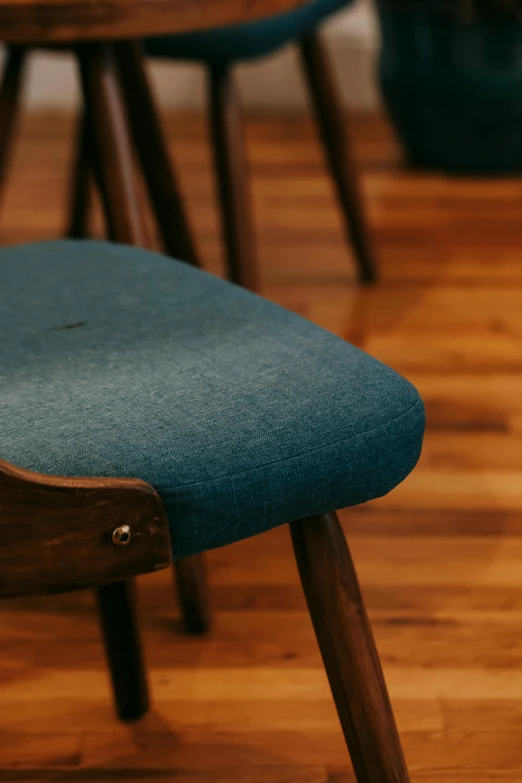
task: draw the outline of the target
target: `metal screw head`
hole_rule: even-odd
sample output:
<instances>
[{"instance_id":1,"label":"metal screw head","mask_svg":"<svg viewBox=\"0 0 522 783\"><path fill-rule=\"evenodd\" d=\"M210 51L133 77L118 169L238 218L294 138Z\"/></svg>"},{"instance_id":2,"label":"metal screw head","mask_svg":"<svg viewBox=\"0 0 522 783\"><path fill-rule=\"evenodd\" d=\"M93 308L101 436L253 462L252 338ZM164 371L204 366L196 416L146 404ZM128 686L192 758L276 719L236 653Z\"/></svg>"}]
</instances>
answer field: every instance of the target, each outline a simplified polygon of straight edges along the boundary
<instances>
[{"instance_id":1,"label":"metal screw head","mask_svg":"<svg viewBox=\"0 0 522 783\"><path fill-rule=\"evenodd\" d=\"M112 538L113 544L117 546L125 546L129 544L132 536L131 528L127 525L122 525L117 528L113 531Z\"/></svg>"}]
</instances>

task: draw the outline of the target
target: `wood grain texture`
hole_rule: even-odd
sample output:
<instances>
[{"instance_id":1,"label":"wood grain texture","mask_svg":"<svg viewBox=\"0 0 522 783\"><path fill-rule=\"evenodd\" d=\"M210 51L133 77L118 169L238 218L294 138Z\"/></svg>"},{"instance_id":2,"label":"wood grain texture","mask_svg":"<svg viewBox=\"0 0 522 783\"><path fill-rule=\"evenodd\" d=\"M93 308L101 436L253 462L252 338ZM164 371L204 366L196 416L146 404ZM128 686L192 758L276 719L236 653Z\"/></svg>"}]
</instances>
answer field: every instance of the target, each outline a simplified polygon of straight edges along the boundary
<instances>
[{"instance_id":1,"label":"wood grain texture","mask_svg":"<svg viewBox=\"0 0 522 783\"><path fill-rule=\"evenodd\" d=\"M522 300L520 179L469 180L403 169L390 129L381 118L351 116L350 129L379 261L380 282L363 292L349 263L343 229L313 123L304 116L250 116L245 123L264 295L370 350L415 382L428 404L428 429L421 463L409 479L387 498L340 514L360 580L413 783L519 783L522 779L522 500L521 496L522 376L512 358L501 367L498 339L520 345ZM207 554L214 624L207 638L185 635L180 611L173 604L170 570L139 578L139 610L153 703L152 713L130 727L117 725L103 660L95 601L90 591L0 602L0 780L126 781L140 783L173 779L182 783L349 783L355 782L298 576L287 528ZM41 114L22 117L1 218L1 245L57 237L62 229L75 115ZM206 117L173 113L162 117L206 268L223 274ZM92 215L95 233L104 234L97 207ZM451 340L455 338L459 359L452 359Z\"/></svg>"},{"instance_id":2,"label":"wood grain texture","mask_svg":"<svg viewBox=\"0 0 522 783\"><path fill-rule=\"evenodd\" d=\"M58 592L94 586L167 567L170 562L170 539L168 525L161 501L151 486L138 480L56 478L21 470L0 461L0 522L2 545L0 549L0 597ZM112 541L112 532L122 524L129 525L133 534L128 546L116 547Z\"/></svg>"},{"instance_id":3,"label":"wood grain texture","mask_svg":"<svg viewBox=\"0 0 522 783\"><path fill-rule=\"evenodd\" d=\"M181 32L208 27L244 22L284 12L305 4L311 0L200 0L196 3L192 0L102 0L85 0L79 3L68 0L0 0L0 26L3 41L14 41L27 43L66 42L81 40L104 40L122 38L141 38L149 35Z\"/></svg>"}]
</instances>

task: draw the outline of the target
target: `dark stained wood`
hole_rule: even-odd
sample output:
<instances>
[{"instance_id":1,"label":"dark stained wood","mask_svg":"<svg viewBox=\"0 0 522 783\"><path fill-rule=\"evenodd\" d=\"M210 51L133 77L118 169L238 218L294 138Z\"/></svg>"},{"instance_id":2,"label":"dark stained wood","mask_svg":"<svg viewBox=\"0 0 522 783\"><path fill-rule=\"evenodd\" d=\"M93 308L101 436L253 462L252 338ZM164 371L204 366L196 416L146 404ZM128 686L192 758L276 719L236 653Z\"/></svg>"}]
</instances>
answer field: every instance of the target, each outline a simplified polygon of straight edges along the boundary
<instances>
[{"instance_id":1,"label":"dark stained wood","mask_svg":"<svg viewBox=\"0 0 522 783\"><path fill-rule=\"evenodd\" d=\"M144 222L142 216L133 159L132 147L125 108L119 81L117 62L112 44L83 44L78 50L84 100L89 128L88 133L92 135L94 146L95 169L99 183L110 238L121 243L142 246L147 245Z\"/></svg>"},{"instance_id":2,"label":"dark stained wood","mask_svg":"<svg viewBox=\"0 0 522 783\"><path fill-rule=\"evenodd\" d=\"M244 22L287 11L307 4L311 0L200 0L196 3L192 0L101 0L83 0L77 3L70 0L0 0L0 26L2 41L27 43L64 42L83 40L105 40L121 38L138 38L156 34L163 34Z\"/></svg>"},{"instance_id":3,"label":"dark stained wood","mask_svg":"<svg viewBox=\"0 0 522 783\"><path fill-rule=\"evenodd\" d=\"M166 252L176 258L200 267L190 228L186 218L184 205L175 176L158 113L144 66L141 47L137 42L121 42L115 46L127 106L131 129L157 222Z\"/></svg>"},{"instance_id":4,"label":"dark stained wood","mask_svg":"<svg viewBox=\"0 0 522 783\"><path fill-rule=\"evenodd\" d=\"M0 89L0 206L1 206L5 181L10 160L11 149L17 123L22 87L22 83L27 52L26 48L21 46L7 47Z\"/></svg>"},{"instance_id":5,"label":"dark stained wood","mask_svg":"<svg viewBox=\"0 0 522 783\"><path fill-rule=\"evenodd\" d=\"M168 567L171 557L169 529L161 501L152 486L137 480L50 477L22 470L0 461L0 597L60 592L95 586ZM131 528L131 539L127 546L115 546L112 541L113 531L124 523Z\"/></svg>"},{"instance_id":6,"label":"dark stained wood","mask_svg":"<svg viewBox=\"0 0 522 783\"><path fill-rule=\"evenodd\" d=\"M291 523L291 534L297 563L308 606L358 783L409 783L409 778L377 651L361 594L354 566L342 528L335 513Z\"/></svg>"},{"instance_id":7,"label":"dark stained wood","mask_svg":"<svg viewBox=\"0 0 522 783\"><path fill-rule=\"evenodd\" d=\"M250 190L243 129L239 99L231 71L227 68L209 67L209 116L218 193L218 205L221 213L222 231L229 279L237 284L254 291L258 289L257 262Z\"/></svg>"},{"instance_id":8,"label":"dark stained wood","mask_svg":"<svg viewBox=\"0 0 522 783\"><path fill-rule=\"evenodd\" d=\"M302 38L299 45L302 64L307 80L312 104L325 152L336 187L339 200L343 213L348 236L353 243L360 281L368 283L374 282L377 274L371 241L352 153L350 148L345 119L340 98L336 89L325 49L320 38L320 34L316 32Z\"/></svg>"},{"instance_id":9,"label":"dark stained wood","mask_svg":"<svg viewBox=\"0 0 522 783\"><path fill-rule=\"evenodd\" d=\"M210 628L211 618L209 602L209 595L205 562L201 554L175 561L174 565L178 597L186 630L191 633L198 634L206 632Z\"/></svg>"},{"instance_id":10,"label":"dark stained wood","mask_svg":"<svg viewBox=\"0 0 522 783\"><path fill-rule=\"evenodd\" d=\"M91 196L91 178L94 161L92 154L92 141L90 137L88 124L83 111L78 120L73 163L70 182L70 191L68 205L69 212L65 234L69 239L83 239L89 237L89 223Z\"/></svg>"},{"instance_id":11,"label":"dark stained wood","mask_svg":"<svg viewBox=\"0 0 522 783\"><path fill-rule=\"evenodd\" d=\"M179 190L156 108L142 60L140 45L136 42L122 42L114 47L118 58L119 70L128 113L129 131L133 136L157 222L166 252L178 259L200 266ZM70 213L66 235L72 238L82 238L88 236L88 222L90 187L90 170L96 167L96 159L93 153L91 135L83 119L78 135L71 185ZM118 202L110 207L107 203L105 210L108 215L119 209ZM110 229L111 220L109 216L109 228L114 237L114 230Z\"/></svg>"},{"instance_id":12,"label":"dark stained wood","mask_svg":"<svg viewBox=\"0 0 522 783\"><path fill-rule=\"evenodd\" d=\"M128 123L126 134L132 132L166 250L172 255L198 266L197 255L183 210L183 206L143 64L139 45L131 42L117 45L105 54L105 61L110 62L112 78L121 77L121 90L118 94L118 102L125 96L128 115L115 111L113 135L102 127L101 131L93 124L101 121L91 109L92 133L99 133L100 161L105 143L111 145L111 138L120 143L123 136L123 123ZM115 240L142 245L145 239L140 235L142 227L141 220L136 233L136 215L139 205L134 187L135 179L129 159L131 155L126 137L119 151L123 158L118 176L113 179L109 156L105 182L102 167L99 163L100 181L110 233ZM204 561L201 556L176 568L176 579L186 627L190 632L204 632L210 623ZM112 643L118 645L118 637L112 637ZM112 92L117 92L116 85L111 83ZM115 651L114 657L121 657L121 651ZM116 75L116 59L120 68ZM93 106L96 96L89 105ZM122 215L124 222L118 222Z\"/></svg>"},{"instance_id":13,"label":"dark stained wood","mask_svg":"<svg viewBox=\"0 0 522 783\"><path fill-rule=\"evenodd\" d=\"M149 709L149 699L146 672L142 651L136 607L136 591L134 581L111 583L97 590L97 603L113 689L117 714L120 720L127 722L139 719Z\"/></svg>"}]
</instances>

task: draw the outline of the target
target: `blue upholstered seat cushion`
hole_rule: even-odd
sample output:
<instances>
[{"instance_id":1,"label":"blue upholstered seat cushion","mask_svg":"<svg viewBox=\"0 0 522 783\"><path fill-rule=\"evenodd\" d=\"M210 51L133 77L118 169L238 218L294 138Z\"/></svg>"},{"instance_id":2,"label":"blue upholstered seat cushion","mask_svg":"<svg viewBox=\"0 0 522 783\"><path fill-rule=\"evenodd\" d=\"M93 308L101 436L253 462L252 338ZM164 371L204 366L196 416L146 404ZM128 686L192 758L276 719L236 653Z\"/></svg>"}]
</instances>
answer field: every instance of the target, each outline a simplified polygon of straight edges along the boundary
<instances>
[{"instance_id":1,"label":"blue upholstered seat cushion","mask_svg":"<svg viewBox=\"0 0 522 783\"><path fill-rule=\"evenodd\" d=\"M398 374L337 337L268 301L201 271L151 252L106 243L61 241L0 249L0 458L24 468L54 475L132 477L150 482L161 495L169 518L175 556L183 556L234 541L289 521L368 500L388 492L410 472L419 457L424 425L423 405L416 390Z\"/></svg>"},{"instance_id":2,"label":"blue upholstered seat cushion","mask_svg":"<svg viewBox=\"0 0 522 783\"><path fill-rule=\"evenodd\" d=\"M253 59L266 55L293 40L314 29L323 19L342 8L350 4L351 0L314 0L291 12L248 23L188 33L154 37L146 41L146 49L150 55L159 57L194 60L204 60L216 63L228 63L232 61Z\"/></svg>"}]
</instances>

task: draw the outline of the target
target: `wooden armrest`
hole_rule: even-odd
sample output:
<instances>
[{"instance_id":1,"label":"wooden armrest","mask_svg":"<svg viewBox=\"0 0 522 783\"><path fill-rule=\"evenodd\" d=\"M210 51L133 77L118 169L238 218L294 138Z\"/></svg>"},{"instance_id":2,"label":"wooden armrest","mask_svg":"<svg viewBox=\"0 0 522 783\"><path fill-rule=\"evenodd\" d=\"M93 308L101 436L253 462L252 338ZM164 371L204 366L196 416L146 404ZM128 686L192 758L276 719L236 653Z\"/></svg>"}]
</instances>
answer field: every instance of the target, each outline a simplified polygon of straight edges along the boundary
<instances>
[{"instance_id":1,"label":"wooden armrest","mask_svg":"<svg viewBox=\"0 0 522 783\"><path fill-rule=\"evenodd\" d=\"M52 477L20 469L0 460L0 597L4 597L61 592L98 586L165 568L171 563L171 549L168 523L160 497L151 486L139 480Z\"/></svg>"}]
</instances>

